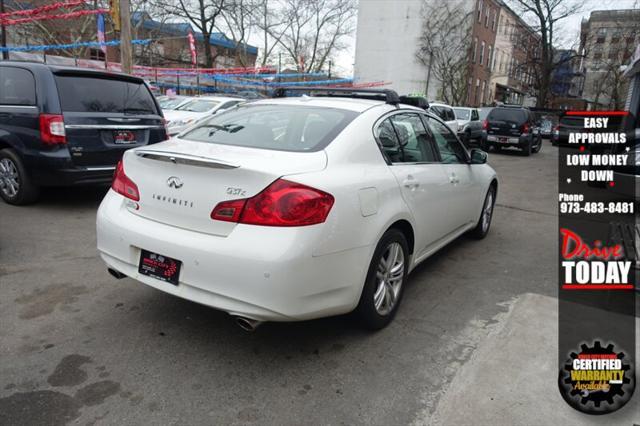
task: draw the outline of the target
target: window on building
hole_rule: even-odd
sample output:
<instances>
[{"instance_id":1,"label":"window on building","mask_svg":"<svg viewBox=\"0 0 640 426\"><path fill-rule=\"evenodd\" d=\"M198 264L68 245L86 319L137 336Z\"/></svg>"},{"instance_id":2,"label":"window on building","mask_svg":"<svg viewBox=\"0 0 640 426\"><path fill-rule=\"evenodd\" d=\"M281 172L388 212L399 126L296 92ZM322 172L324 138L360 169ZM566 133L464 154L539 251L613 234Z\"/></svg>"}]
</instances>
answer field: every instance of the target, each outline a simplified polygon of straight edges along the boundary
<instances>
[{"instance_id":1,"label":"window on building","mask_svg":"<svg viewBox=\"0 0 640 426\"><path fill-rule=\"evenodd\" d=\"M490 71L491 69L491 64L493 51L493 47L491 45L488 47L487 60L487 66Z\"/></svg>"},{"instance_id":2,"label":"window on building","mask_svg":"<svg viewBox=\"0 0 640 426\"><path fill-rule=\"evenodd\" d=\"M473 79L471 78L469 78L468 82L468 86L467 103L470 104L472 103L472 99L473 83Z\"/></svg>"},{"instance_id":3,"label":"window on building","mask_svg":"<svg viewBox=\"0 0 640 426\"><path fill-rule=\"evenodd\" d=\"M477 19L480 24L481 22L482 16L483 0L479 0L478 2L477 15Z\"/></svg>"},{"instance_id":4,"label":"window on building","mask_svg":"<svg viewBox=\"0 0 640 426\"><path fill-rule=\"evenodd\" d=\"M487 7L485 9L485 27L487 28L489 27L489 23L490 9L491 8Z\"/></svg>"},{"instance_id":5,"label":"window on building","mask_svg":"<svg viewBox=\"0 0 640 426\"><path fill-rule=\"evenodd\" d=\"M475 93L475 102L476 106L479 102L480 88L480 79L478 79L476 80Z\"/></svg>"},{"instance_id":6,"label":"window on building","mask_svg":"<svg viewBox=\"0 0 640 426\"><path fill-rule=\"evenodd\" d=\"M493 11L492 24L492 31L496 32L497 18L497 10L494 9Z\"/></svg>"},{"instance_id":7,"label":"window on building","mask_svg":"<svg viewBox=\"0 0 640 426\"><path fill-rule=\"evenodd\" d=\"M482 81L482 88L481 103L484 104L486 99L486 81Z\"/></svg>"},{"instance_id":8,"label":"window on building","mask_svg":"<svg viewBox=\"0 0 640 426\"><path fill-rule=\"evenodd\" d=\"M605 28L599 28L596 34L596 43L598 43L600 44L605 42L606 37L607 33L607 29Z\"/></svg>"},{"instance_id":9,"label":"window on building","mask_svg":"<svg viewBox=\"0 0 640 426\"><path fill-rule=\"evenodd\" d=\"M105 57L105 56L104 52L100 49L90 49L89 52L91 61L92 60L97 60L104 61Z\"/></svg>"},{"instance_id":10,"label":"window on building","mask_svg":"<svg viewBox=\"0 0 640 426\"><path fill-rule=\"evenodd\" d=\"M612 33L611 40L611 44L615 44L619 43L622 35L622 30L620 29L615 29Z\"/></svg>"},{"instance_id":11,"label":"window on building","mask_svg":"<svg viewBox=\"0 0 640 426\"><path fill-rule=\"evenodd\" d=\"M472 60L475 64L477 56L478 38L476 38L478 37L474 38L473 47Z\"/></svg>"},{"instance_id":12,"label":"window on building","mask_svg":"<svg viewBox=\"0 0 640 426\"><path fill-rule=\"evenodd\" d=\"M619 52L617 48L611 48L609 51L608 57L610 60L614 60L618 58L618 52Z\"/></svg>"},{"instance_id":13,"label":"window on building","mask_svg":"<svg viewBox=\"0 0 640 426\"><path fill-rule=\"evenodd\" d=\"M484 64L485 44L485 42L483 41L482 40L481 45L479 59L479 64L482 65Z\"/></svg>"}]
</instances>

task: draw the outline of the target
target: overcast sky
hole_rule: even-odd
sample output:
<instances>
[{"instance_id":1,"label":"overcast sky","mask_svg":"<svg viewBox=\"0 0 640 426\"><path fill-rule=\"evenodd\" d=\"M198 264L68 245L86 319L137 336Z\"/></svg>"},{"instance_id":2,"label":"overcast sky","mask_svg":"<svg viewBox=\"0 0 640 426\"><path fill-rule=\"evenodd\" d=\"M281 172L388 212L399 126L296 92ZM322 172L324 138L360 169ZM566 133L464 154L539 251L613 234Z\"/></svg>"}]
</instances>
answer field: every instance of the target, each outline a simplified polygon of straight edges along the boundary
<instances>
[{"instance_id":1,"label":"overcast sky","mask_svg":"<svg viewBox=\"0 0 640 426\"><path fill-rule=\"evenodd\" d=\"M566 40L563 47L571 47L572 40L578 40L580 29L580 24L583 18L587 19L592 11L597 10L628 9L640 7L640 0L586 0L581 12L563 20L558 23ZM349 41L349 49L339 54L335 62L334 71L344 76L349 76L353 74L353 65L355 58L355 34ZM418 2L423 0L414 0ZM476 0L467 0L471 2Z\"/></svg>"}]
</instances>

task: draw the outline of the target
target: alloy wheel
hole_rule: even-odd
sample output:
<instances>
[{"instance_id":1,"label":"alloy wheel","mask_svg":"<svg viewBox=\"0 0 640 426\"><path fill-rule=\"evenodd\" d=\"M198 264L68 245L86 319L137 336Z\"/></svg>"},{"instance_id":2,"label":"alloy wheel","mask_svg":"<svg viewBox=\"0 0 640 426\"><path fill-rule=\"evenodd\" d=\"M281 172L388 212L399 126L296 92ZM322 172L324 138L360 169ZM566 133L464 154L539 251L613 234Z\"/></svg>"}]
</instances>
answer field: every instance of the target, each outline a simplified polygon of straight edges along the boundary
<instances>
[{"instance_id":1,"label":"alloy wheel","mask_svg":"<svg viewBox=\"0 0 640 426\"><path fill-rule=\"evenodd\" d=\"M482 221L482 228L483 232L487 232L491 221L492 213L494 205L493 200L494 195L492 190L487 195L484 207L483 206Z\"/></svg>"},{"instance_id":2,"label":"alloy wheel","mask_svg":"<svg viewBox=\"0 0 640 426\"><path fill-rule=\"evenodd\" d=\"M402 247L398 242L393 242L387 246L378 264L376 272L376 290L373 295L375 308L379 315L388 315L393 309L398 299L405 275L404 254Z\"/></svg>"},{"instance_id":3,"label":"alloy wheel","mask_svg":"<svg viewBox=\"0 0 640 426\"><path fill-rule=\"evenodd\" d=\"M0 159L0 189L6 196L11 198L15 197L20 189L20 181L18 172L17 168L15 164L11 159L7 158Z\"/></svg>"}]
</instances>

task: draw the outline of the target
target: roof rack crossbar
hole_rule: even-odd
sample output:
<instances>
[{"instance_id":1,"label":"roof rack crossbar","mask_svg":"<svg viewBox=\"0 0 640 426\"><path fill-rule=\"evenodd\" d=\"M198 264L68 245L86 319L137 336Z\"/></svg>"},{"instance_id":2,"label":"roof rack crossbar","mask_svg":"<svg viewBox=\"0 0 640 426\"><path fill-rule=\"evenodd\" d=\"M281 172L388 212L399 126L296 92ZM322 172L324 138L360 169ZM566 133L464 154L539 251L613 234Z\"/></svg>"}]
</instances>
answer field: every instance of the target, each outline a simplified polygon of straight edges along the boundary
<instances>
[{"instance_id":1,"label":"roof rack crossbar","mask_svg":"<svg viewBox=\"0 0 640 426\"><path fill-rule=\"evenodd\" d=\"M353 96L342 96L347 97L384 100L386 104L397 105L400 103L400 98L394 90L386 89L369 89L347 88L318 87L312 88L305 88L301 87L291 88L284 87L276 89L274 94L276 98L286 97L286 91L303 91L311 93L318 92L322 93L325 96L335 96L334 93L344 94L345 93L349 93ZM375 96L358 96L358 94L371 95Z\"/></svg>"}]
</instances>

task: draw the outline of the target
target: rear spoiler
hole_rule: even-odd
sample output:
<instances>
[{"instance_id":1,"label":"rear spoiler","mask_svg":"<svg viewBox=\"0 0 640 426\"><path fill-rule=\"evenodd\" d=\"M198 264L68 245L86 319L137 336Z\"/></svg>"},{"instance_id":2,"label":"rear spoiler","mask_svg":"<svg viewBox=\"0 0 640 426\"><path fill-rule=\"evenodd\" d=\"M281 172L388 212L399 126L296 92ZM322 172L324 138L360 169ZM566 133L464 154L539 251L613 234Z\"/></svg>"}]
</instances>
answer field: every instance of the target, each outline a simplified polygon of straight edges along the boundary
<instances>
[{"instance_id":1,"label":"rear spoiler","mask_svg":"<svg viewBox=\"0 0 640 426\"><path fill-rule=\"evenodd\" d=\"M132 151L139 157L154 160L174 163L175 164L183 164L201 167L204 167L220 169L230 169L239 168L239 165L220 160L210 158L202 156L166 151L146 150L142 149Z\"/></svg>"}]
</instances>

